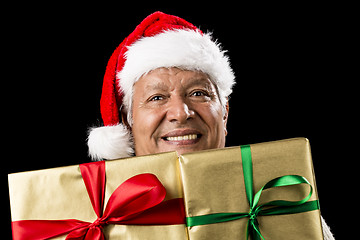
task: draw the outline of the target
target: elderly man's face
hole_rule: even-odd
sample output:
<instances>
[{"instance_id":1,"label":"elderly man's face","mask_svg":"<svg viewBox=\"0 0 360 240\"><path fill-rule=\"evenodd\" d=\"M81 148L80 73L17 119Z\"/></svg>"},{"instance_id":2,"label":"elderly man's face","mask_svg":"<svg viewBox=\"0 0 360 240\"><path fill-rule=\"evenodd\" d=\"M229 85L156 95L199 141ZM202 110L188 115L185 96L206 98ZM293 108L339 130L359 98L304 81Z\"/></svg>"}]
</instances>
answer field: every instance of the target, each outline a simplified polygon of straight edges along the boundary
<instances>
[{"instance_id":1,"label":"elderly man's face","mask_svg":"<svg viewBox=\"0 0 360 240\"><path fill-rule=\"evenodd\" d=\"M141 77L134 85L133 104L133 124L132 129L135 145L135 152L137 156L162 152L174 151L175 150L180 154L193 151L207 149L220 148L225 146L226 125L227 121L228 110L224 113L215 87L206 74L200 72L188 71L175 68L159 68Z\"/></svg>"}]
</instances>

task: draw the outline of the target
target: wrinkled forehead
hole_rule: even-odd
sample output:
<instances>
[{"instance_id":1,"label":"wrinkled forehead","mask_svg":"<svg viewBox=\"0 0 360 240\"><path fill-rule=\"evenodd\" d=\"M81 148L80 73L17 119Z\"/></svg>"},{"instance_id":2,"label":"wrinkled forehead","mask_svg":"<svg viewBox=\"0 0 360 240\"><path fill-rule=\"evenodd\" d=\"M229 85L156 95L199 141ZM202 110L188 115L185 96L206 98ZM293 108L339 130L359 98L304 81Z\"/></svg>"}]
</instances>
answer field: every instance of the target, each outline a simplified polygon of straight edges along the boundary
<instances>
[{"instance_id":1,"label":"wrinkled forehead","mask_svg":"<svg viewBox=\"0 0 360 240\"><path fill-rule=\"evenodd\" d=\"M174 68L160 68L153 70L148 73L143 75L138 81L135 85L138 88L142 88L145 90L143 91L162 90L167 91L172 89L176 87L179 88L189 88L199 86L204 87L210 90L217 90L215 86L210 79L208 75L200 71L186 70L178 68L172 67Z\"/></svg>"}]
</instances>

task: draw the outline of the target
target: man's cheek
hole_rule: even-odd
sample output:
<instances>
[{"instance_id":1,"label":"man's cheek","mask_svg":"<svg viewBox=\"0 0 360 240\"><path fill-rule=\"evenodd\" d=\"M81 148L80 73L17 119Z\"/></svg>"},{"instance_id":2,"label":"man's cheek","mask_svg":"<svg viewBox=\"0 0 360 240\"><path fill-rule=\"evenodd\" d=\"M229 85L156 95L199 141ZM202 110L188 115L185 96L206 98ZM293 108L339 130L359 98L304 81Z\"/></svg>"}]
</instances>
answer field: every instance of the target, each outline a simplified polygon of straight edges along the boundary
<instances>
[{"instance_id":1,"label":"man's cheek","mask_svg":"<svg viewBox=\"0 0 360 240\"><path fill-rule=\"evenodd\" d=\"M159 116L160 115L155 112L151 111L143 111L141 114L137 115L134 119L133 133L135 138L136 138L135 141L144 141L144 143L151 141L153 141L156 137L156 131L158 127L160 122L159 120Z\"/></svg>"}]
</instances>

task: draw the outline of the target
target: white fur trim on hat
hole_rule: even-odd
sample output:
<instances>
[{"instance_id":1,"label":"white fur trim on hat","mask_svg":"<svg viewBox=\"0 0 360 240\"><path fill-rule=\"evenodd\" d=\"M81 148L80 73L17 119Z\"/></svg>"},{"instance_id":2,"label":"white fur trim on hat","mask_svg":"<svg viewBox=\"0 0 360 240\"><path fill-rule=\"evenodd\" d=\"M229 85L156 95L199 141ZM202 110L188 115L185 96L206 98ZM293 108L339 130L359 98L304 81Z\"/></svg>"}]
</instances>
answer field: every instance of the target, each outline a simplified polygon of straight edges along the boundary
<instances>
[{"instance_id":1,"label":"white fur trim on hat","mask_svg":"<svg viewBox=\"0 0 360 240\"><path fill-rule=\"evenodd\" d=\"M123 104L126 108L131 109L131 101L133 93L132 87L141 76L157 68L164 67L177 67L188 70L201 71L209 75L210 79L218 88L220 100L224 108L226 107L226 98L231 94L233 86L235 82L235 77L230 65L229 60L225 53L221 48L219 44L212 40L210 33L203 34L198 31L182 29L180 30L168 30L151 37L145 37L140 39L130 46L125 54L126 61L122 70L117 73L117 77L119 81L120 88L124 94Z\"/></svg>"},{"instance_id":2,"label":"white fur trim on hat","mask_svg":"<svg viewBox=\"0 0 360 240\"><path fill-rule=\"evenodd\" d=\"M133 155L134 151L132 138L130 133L126 126L119 124L114 126L107 126L92 128L89 130L88 143L89 150L89 154L94 161L103 160L103 159L110 160L121 158L129 157Z\"/></svg>"}]
</instances>

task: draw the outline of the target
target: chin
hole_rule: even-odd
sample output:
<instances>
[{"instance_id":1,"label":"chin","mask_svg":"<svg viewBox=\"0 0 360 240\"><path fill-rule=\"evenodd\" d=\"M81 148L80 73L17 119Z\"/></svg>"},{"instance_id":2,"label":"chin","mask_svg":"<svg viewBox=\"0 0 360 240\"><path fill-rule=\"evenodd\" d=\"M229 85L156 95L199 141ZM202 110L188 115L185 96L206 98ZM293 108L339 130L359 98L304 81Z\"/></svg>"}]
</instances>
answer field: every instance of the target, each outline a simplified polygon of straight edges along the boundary
<instances>
[{"instance_id":1,"label":"chin","mask_svg":"<svg viewBox=\"0 0 360 240\"><path fill-rule=\"evenodd\" d=\"M187 153L195 152L198 151L211 149L209 147L199 146L185 146L187 147L181 146L167 146L163 148L158 152L168 152L175 151L180 155Z\"/></svg>"},{"instance_id":2,"label":"chin","mask_svg":"<svg viewBox=\"0 0 360 240\"><path fill-rule=\"evenodd\" d=\"M204 149L176 149L175 151L180 155L187 153L196 152L194 151L206 150Z\"/></svg>"}]
</instances>

